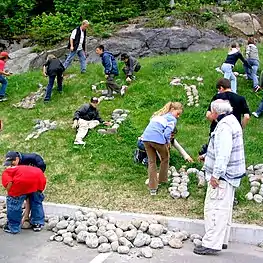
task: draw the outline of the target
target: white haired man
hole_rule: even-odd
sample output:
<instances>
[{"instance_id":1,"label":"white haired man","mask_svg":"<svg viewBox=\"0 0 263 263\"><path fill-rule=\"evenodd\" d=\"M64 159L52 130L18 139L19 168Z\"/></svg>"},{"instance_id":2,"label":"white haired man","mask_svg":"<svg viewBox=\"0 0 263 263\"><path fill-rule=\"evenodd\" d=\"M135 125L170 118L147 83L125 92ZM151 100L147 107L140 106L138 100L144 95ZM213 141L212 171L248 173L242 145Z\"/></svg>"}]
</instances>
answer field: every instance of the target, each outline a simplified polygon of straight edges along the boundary
<instances>
[{"instance_id":1,"label":"white haired man","mask_svg":"<svg viewBox=\"0 0 263 263\"><path fill-rule=\"evenodd\" d=\"M71 34L70 39L69 37L68 49L70 49L70 52L65 61L63 65L66 70L76 55L78 55L80 63L81 69L81 73L85 73L86 71L86 56L85 52L86 34L86 30L89 26L90 25L88 20L84 20L81 25L74 29Z\"/></svg>"},{"instance_id":2,"label":"white haired man","mask_svg":"<svg viewBox=\"0 0 263 263\"><path fill-rule=\"evenodd\" d=\"M227 248L229 238L232 219L233 202L234 198L235 188L239 187L242 178L245 174L246 170L245 165L245 160L242 128L235 116L232 113L232 108L229 101L219 99L212 102L211 107L211 116L213 119L219 121L214 131L212 132L206 156L204 165L206 177L208 184L204 208L205 234L202 240L202 246L194 248L194 253L202 255L213 255L218 253L223 248Z\"/></svg>"}]
</instances>

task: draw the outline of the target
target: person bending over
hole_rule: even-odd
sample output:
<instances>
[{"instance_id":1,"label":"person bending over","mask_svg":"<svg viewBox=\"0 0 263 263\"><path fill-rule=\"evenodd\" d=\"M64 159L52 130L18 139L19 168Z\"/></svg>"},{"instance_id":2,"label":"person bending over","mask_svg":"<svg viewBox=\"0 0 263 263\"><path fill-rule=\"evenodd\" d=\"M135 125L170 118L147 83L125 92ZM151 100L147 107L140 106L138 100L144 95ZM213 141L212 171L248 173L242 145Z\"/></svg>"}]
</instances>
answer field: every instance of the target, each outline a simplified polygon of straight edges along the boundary
<instances>
[{"instance_id":1,"label":"person bending over","mask_svg":"<svg viewBox=\"0 0 263 263\"><path fill-rule=\"evenodd\" d=\"M126 81L129 82L130 82L135 79L134 72L138 72L141 68L141 66L137 59L133 58L135 57L130 56L126 53L123 53L121 56L121 62L122 60L125 64L125 67L122 69L126 77Z\"/></svg>"}]
</instances>

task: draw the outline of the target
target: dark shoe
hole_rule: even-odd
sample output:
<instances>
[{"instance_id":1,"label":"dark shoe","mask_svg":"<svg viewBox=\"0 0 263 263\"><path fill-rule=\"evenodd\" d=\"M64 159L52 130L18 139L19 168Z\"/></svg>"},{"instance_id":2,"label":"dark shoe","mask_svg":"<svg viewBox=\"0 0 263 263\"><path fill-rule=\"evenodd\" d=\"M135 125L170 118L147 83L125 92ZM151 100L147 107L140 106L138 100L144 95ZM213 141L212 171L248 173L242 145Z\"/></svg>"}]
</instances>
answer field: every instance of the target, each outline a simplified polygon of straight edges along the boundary
<instances>
[{"instance_id":1,"label":"dark shoe","mask_svg":"<svg viewBox=\"0 0 263 263\"><path fill-rule=\"evenodd\" d=\"M228 247L228 245L227 244L223 244L222 247L222 249L227 249Z\"/></svg>"},{"instance_id":2,"label":"dark shoe","mask_svg":"<svg viewBox=\"0 0 263 263\"><path fill-rule=\"evenodd\" d=\"M254 89L254 92L258 92L261 88L261 87L257 85Z\"/></svg>"},{"instance_id":3,"label":"dark shoe","mask_svg":"<svg viewBox=\"0 0 263 263\"><path fill-rule=\"evenodd\" d=\"M13 234L17 234L15 233L13 233L10 229L8 225L9 224L7 224L3 226L3 231L7 233Z\"/></svg>"},{"instance_id":4,"label":"dark shoe","mask_svg":"<svg viewBox=\"0 0 263 263\"><path fill-rule=\"evenodd\" d=\"M207 248L202 246L200 247L195 247L193 251L195 254L202 255L217 255L220 250L214 250L216 249Z\"/></svg>"},{"instance_id":5,"label":"dark shoe","mask_svg":"<svg viewBox=\"0 0 263 263\"><path fill-rule=\"evenodd\" d=\"M81 74L85 74L87 72L85 71L81 71Z\"/></svg>"},{"instance_id":6,"label":"dark shoe","mask_svg":"<svg viewBox=\"0 0 263 263\"><path fill-rule=\"evenodd\" d=\"M34 232L40 232L42 229L42 225L38 224L34 224L36 225L32 225L32 228Z\"/></svg>"},{"instance_id":7,"label":"dark shoe","mask_svg":"<svg viewBox=\"0 0 263 263\"><path fill-rule=\"evenodd\" d=\"M58 93L61 94L64 92L62 90L58 90Z\"/></svg>"}]
</instances>

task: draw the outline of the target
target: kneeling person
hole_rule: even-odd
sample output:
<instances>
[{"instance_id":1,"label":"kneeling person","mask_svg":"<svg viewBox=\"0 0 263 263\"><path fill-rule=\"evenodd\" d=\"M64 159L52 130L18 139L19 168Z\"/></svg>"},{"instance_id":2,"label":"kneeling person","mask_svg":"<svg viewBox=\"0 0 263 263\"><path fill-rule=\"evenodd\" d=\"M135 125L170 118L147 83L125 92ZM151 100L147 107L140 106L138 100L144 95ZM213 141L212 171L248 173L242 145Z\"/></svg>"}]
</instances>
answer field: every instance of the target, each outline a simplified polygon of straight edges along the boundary
<instances>
[{"instance_id":1,"label":"kneeling person","mask_svg":"<svg viewBox=\"0 0 263 263\"><path fill-rule=\"evenodd\" d=\"M126 53L124 53L121 55L121 59L125 64L125 68L124 66L123 71L126 76L126 80L127 82L131 82L134 78L135 80L134 72L138 72L141 68L141 66L139 62L134 57L130 56Z\"/></svg>"},{"instance_id":2,"label":"kneeling person","mask_svg":"<svg viewBox=\"0 0 263 263\"><path fill-rule=\"evenodd\" d=\"M72 128L78 128L74 144L79 145L85 145L85 143L83 140L87 134L89 129L93 129L101 123L102 123L107 126L110 126L111 124L110 122L106 122L102 120L97 109L97 106L99 102L98 98L94 97L91 100L90 104L85 104L79 109L75 112L73 120L74 122Z\"/></svg>"},{"instance_id":3,"label":"kneeling person","mask_svg":"<svg viewBox=\"0 0 263 263\"><path fill-rule=\"evenodd\" d=\"M35 167L29 166L19 165L21 166L10 167L5 170L2 174L2 185L6 188L8 195L6 199L7 211L7 223L3 229L6 232L14 234L21 232L22 212L22 206L27 197L29 198L31 210L30 222L34 231L40 231L44 223L45 216L42 203L44 199L43 191L44 191L46 184L46 179L44 173L40 169Z\"/></svg>"}]
</instances>

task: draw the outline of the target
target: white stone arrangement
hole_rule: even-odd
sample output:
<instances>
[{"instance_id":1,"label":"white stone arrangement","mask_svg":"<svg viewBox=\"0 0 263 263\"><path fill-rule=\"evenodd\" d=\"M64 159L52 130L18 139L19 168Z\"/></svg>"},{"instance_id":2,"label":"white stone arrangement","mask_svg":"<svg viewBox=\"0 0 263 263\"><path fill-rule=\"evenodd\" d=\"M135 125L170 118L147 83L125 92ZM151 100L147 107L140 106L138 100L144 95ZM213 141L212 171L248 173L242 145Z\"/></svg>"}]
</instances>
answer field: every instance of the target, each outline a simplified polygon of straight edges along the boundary
<instances>
[{"instance_id":1,"label":"white stone arrangement","mask_svg":"<svg viewBox=\"0 0 263 263\"><path fill-rule=\"evenodd\" d=\"M188 98L188 102L187 105L190 106L194 106L198 107L199 105L199 94L197 88L197 86L192 84L190 85L183 83L184 79L185 80L197 81L199 86L203 85L203 78L201 77L192 77L187 76L183 77L174 77L174 78L170 83L170 85L175 86L183 86L186 92L187 98Z\"/></svg>"},{"instance_id":2,"label":"white stone arrangement","mask_svg":"<svg viewBox=\"0 0 263 263\"><path fill-rule=\"evenodd\" d=\"M119 129L120 124L125 121L128 116L128 115L130 112L129 110L121 109L115 109L112 113L111 119L111 123L113 123L113 124L110 128L106 129L100 129L99 128L98 133L103 134L113 134L117 133L118 127Z\"/></svg>"},{"instance_id":3,"label":"white stone arrangement","mask_svg":"<svg viewBox=\"0 0 263 263\"><path fill-rule=\"evenodd\" d=\"M190 193L188 190L188 184L190 181L189 176L190 174L194 174L197 176L198 180L198 186L202 188L205 184L205 176L203 171L199 171L198 169L194 168L190 168L186 170L186 166L182 166L178 172L174 166L171 166L168 171L168 176L172 177L170 178L171 182L170 186L168 190L172 198L176 199L181 198L187 199L190 195Z\"/></svg>"},{"instance_id":4,"label":"white stone arrangement","mask_svg":"<svg viewBox=\"0 0 263 263\"><path fill-rule=\"evenodd\" d=\"M62 242L67 245L72 247L78 243L86 244L87 247L93 249L97 249L99 253L106 253L112 251L121 254L132 254L135 249L136 256L150 258L154 255L152 249L160 249L169 246L172 248L179 249L183 247L183 242L190 238L192 242L200 244L202 237L196 234L190 236L188 232L177 229L171 231L167 229L167 222L165 218L152 218L145 220L134 219L130 221L118 221L113 217L108 216L101 211L100 210L92 211L87 208L81 208L72 216L49 216L47 219L47 228L55 233L49 238L52 241Z\"/></svg>"},{"instance_id":5,"label":"white stone arrangement","mask_svg":"<svg viewBox=\"0 0 263 263\"><path fill-rule=\"evenodd\" d=\"M253 200L257 203L263 203L263 164L258 164L254 166L252 165L247 168L247 173L249 178L250 186L251 188L249 193L247 193L246 198L246 199L250 201Z\"/></svg>"},{"instance_id":6,"label":"white stone arrangement","mask_svg":"<svg viewBox=\"0 0 263 263\"><path fill-rule=\"evenodd\" d=\"M57 127L57 123L56 121L44 120L36 120L36 125L33 127L34 131L27 136L25 140L26 141L30 140L31 139L36 139L43 133L47 131L56 129Z\"/></svg>"},{"instance_id":7,"label":"white stone arrangement","mask_svg":"<svg viewBox=\"0 0 263 263\"><path fill-rule=\"evenodd\" d=\"M24 98L19 102L15 104L12 105L17 108L31 109L35 107L37 101L44 96L46 89L42 84L38 84L38 90L35 92L31 92L28 96Z\"/></svg>"}]
</instances>

